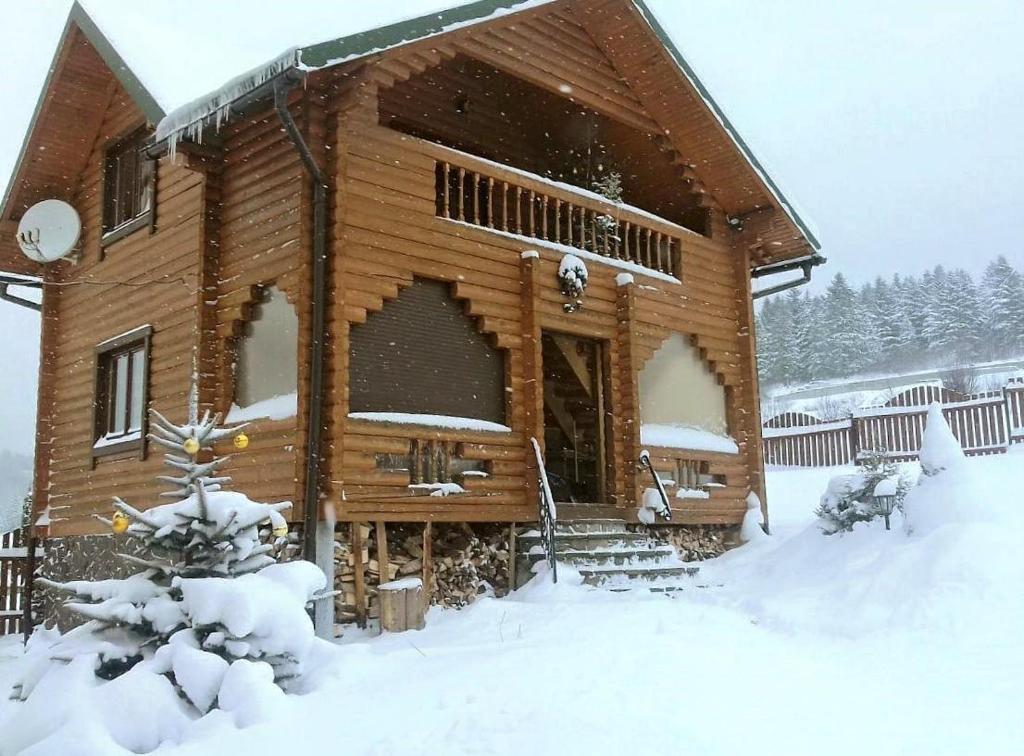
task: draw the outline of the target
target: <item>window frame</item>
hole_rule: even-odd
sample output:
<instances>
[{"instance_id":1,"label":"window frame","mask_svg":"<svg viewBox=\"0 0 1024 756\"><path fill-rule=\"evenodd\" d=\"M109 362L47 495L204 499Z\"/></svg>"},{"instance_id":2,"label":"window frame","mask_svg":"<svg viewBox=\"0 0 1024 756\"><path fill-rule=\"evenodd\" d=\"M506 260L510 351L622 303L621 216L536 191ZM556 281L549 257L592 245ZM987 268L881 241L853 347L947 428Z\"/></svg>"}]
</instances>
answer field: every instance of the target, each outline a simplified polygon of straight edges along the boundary
<instances>
[{"instance_id":1,"label":"window frame","mask_svg":"<svg viewBox=\"0 0 1024 756\"><path fill-rule=\"evenodd\" d=\"M141 154L149 135L147 126L140 126L109 143L104 150L102 169L101 235L100 240L101 249L146 227L153 231L155 197L156 162ZM133 217L115 224L111 216L113 212L113 204L119 200L118 193L113 185L116 181L117 166L116 161L120 153L129 149L134 144L140 154L138 164L142 169L141 177L143 181L148 201L146 209Z\"/></svg>"},{"instance_id":2,"label":"window frame","mask_svg":"<svg viewBox=\"0 0 1024 756\"><path fill-rule=\"evenodd\" d=\"M92 434L90 440L90 453L94 464L97 459L113 456L123 456L130 452L138 452L139 459L145 458L148 423L147 409L149 397L149 379L152 327L146 324L95 346ZM117 400L109 386L112 366L118 357L130 354L141 350L142 368L141 415L138 435L131 433L130 422L132 387L132 360L129 356L125 389L125 403L126 421L124 435L132 437L97 447L98 441L108 435L110 423L109 419L111 402Z\"/></svg>"}]
</instances>

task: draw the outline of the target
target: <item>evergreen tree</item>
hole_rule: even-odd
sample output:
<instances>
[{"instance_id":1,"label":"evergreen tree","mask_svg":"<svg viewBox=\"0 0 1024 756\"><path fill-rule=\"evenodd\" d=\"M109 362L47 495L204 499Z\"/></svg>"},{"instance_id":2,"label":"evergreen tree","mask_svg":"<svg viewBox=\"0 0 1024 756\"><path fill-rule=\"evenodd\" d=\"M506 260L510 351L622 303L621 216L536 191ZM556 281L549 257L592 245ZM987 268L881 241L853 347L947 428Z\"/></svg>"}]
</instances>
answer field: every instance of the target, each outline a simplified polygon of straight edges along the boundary
<instances>
[{"instance_id":1,"label":"evergreen tree","mask_svg":"<svg viewBox=\"0 0 1024 756\"><path fill-rule=\"evenodd\" d=\"M1013 269L1004 256L1000 255L987 267L982 280L982 289L985 302L984 313L985 335L991 346L994 354L1019 354L1024 347L1024 280L1020 272Z\"/></svg>"},{"instance_id":2,"label":"evergreen tree","mask_svg":"<svg viewBox=\"0 0 1024 756\"><path fill-rule=\"evenodd\" d=\"M62 636L52 649L52 659L68 661L85 653L97 656L96 676L109 680L133 670L165 676L181 696L202 714L216 704L219 687L228 674L248 679L262 663L268 678L283 686L302 671L302 662L315 637L305 607L324 587L324 574L309 562L276 563L265 535L283 539L288 528L282 513L291 503L267 504L254 502L243 494L222 489L230 480L216 473L226 458L212 456L213 444L233 437L242 448L247 442L239 427L218 427L219 416L199 419L193 402L188 423L176 426L154 410L150 440L168 449L165 461L173 473L158 478L174 487L162 495L173 500L142 511L115 497L113 519L105 520L117 534L124 534L140 543L139 555L121 554L122 559L143 571L126 579L56 583L41 578L41 584L73 596L66 606L88 622ZM206 451L209 461L196 459Z\"/></svg>"},{"instance_id":3,"label":"evergreen tree","mask_svg":"<svg viewBox=\"0 0 1024 756\"><path fill-rule=\"evenodd\" d=\"M824 349L824 363L827 377L847 375L858 372L867 366L865 358L869 336L866 332L866 320L861 310L856 293L849 285L842 273L836 273L829 286L825 296L823 326L827 339Z\"/></svg>"}]
</instances>

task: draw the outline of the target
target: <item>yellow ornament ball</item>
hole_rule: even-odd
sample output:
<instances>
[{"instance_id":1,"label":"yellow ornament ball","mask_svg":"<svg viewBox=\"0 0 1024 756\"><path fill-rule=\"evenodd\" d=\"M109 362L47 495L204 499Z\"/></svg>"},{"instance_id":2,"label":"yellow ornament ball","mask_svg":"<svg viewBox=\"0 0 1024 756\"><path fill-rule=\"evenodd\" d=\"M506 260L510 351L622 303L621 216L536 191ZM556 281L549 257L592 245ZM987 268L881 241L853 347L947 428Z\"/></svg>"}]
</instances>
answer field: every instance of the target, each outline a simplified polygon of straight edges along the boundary
<instances>
[{"instance_id":1,"label":"yellow ornament ball","mask_svg":"<svg viewBox=\"0 0 1024 756\"><path fill-rule=\"evenodd\" d=\"M130 518L122 512L118 511L113 514L111 525L113 532L117 534L122 534L126 532L131 523L130 522Z\"/></svg>"},{"instance_id":2,"label":"yellow ornament ball","mask_svg":"<svg viewBox=\"0 0 1024 756\"><path fill-rule=\"evenodd\" d=\"M200 449L200 443L194 438L189 438L184 441L183 446L184 451L190 455L194 455L198 453Z\"/></svg>"},{"instance_id":3,"label":"yellow ornament ball","mask_svg":"<svg viewBox=\"0 0 1024 756\"><path fill-rule=\"evenodd\" d=\"M288 527L286 524L273 528L272 532L275 537L282 537L287 536L288 532Z\"/></svg>"},{"instance_id":4,"label":"yellow ornament ball","mask_svg":"<svg viewBox=\"0 0 1024 756\"><path fill-rule=\"evenodd\" d=\"M234 447L239 450L243 450L247 448L249 444L249 440L248 436L244 433L239 433L234 437L233 442Z\"/></svg>"}]
</instances>

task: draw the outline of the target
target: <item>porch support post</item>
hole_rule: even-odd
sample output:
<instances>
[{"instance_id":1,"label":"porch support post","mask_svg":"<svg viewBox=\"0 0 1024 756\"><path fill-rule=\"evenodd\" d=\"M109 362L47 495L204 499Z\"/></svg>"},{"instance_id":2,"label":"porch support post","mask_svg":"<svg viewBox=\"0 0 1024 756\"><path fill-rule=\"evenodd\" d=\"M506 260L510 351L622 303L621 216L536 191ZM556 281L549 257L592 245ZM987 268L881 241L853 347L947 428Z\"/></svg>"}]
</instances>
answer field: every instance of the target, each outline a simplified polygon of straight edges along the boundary
<instances>
[{"instance_id":1,"label":"porch support post","mask_svg":"<svg viewBox=\"0 0 1024 756\"><path fill-rule=\"evenodd\" d=\"M536 504L539 499L539 473L530 442L531 437L536 438L543 453L544 449L543 373L541 345L541 330L537 305L541 297L540 262L539 254L535 252L523 252L520 272L522 347L522 372L524 403L524 434L527 472L526 489L529 502Z\"/></svg>"},{"instance_id":2,"label":"porch support post","mask_svg":"<svg viewBox=\"0 0 1024 756\"><path fill-rule=\"evenodd\" d=\"M730 403L730 418L735 417L740 426L732 432L744 441L744 450L750 475L750 488L760 498L764 525L769 528L769 518L765 484L759 385L756 354L755 331L751 277L751 251L749 245L743 245L736 256L738 285L737 289L741 298L737 305L739 320L739 344L742 369L739 390L726 393Z\"/></svg>"},{"instance_id":3,"label":"porch support post","mask_svg":"<svg viewBox=\"0 0 1024 756\"><path fill-rule=\"evenodd\" d=\"M637 507L637 467L640 451L640 416L638 386L638 367L635 330L636 314L636 298L635 285L631 280L618 285L616 309L618 328L621 403L619 407L620 425L623 444L624 462L622 473L625 496L624 507Z\"/></svg>"},{"instance_id":4,"label":"porch support post","mask_svg":"<svg viewBox=\"0 0 1024 756\"><path fill-rule=\"evenodd\" d=\"M317 553L317 564L325 575L327 591L332 590L335 582L334 542L335 536L335 523L333 513L326 519L318 519L316 527ZM335 602L333 594L316 601L314 605L314 626L317 637L330 641L334 641L335 609ZM334 509L328 505L327 509Z\"/></svg>"}]
</instances>

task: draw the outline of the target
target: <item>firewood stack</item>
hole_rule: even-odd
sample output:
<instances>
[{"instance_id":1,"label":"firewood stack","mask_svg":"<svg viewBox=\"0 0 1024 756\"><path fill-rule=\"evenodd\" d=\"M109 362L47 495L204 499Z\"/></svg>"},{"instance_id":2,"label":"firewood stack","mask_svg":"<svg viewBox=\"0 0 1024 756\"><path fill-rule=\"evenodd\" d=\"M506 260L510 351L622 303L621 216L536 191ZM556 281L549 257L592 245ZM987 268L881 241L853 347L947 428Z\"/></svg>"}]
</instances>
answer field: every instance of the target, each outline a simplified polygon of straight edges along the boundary
<instances>
[{"instance_id":1,"label":"firewood stack","mask_svg":"<svg viewBox=\"0 0 1024 756\"><path fill-rule=\"evenodd\" d=\"M508 541L508 528L438 523L432 527L432 579L429 586L429 598L433 604L456 608L470 604L490 586L498 597L508 592L510 583L510 563ZM360 526L363 544L361 559L364 572L364 604L367 618L378 619L380 610L376 587L382 582L423 575L423 524L388 523L387 527L388 559L387 573L383 580L378 559L377 529L366 525ZM356 563L346 529L338 531L335 548L336 587L339 592L336 598L336 619L339 624L355 622L357 618L355 573Z\"/></svg>"},{"instance_id":2,"label":"firewood stack","mask_svg":"<svg viewBox=\"0 0 1024 756\"><path fill-rule=\"evenodd\" d=\"M701 561L719 556L732 547L738 544L736 528L729 526L705 525L691 525L684 527L648 527L647 530L656 541L673 546L683 561Z\"/></svg>"},{"instance_id":3,"label":"firewood stack","mask_svg":"<svg viewBox=\"0 0 1024 756\"><path fill-rule=\"evenodd\" d=\"M470 604L490 586L496 595L501 596L508 592L510 584L510 559L508 539L508 528L463 525L459 524L435 526L434 561L432 588L433 603L452 608L458 608Z\"/></svg>"}]
</instances>

